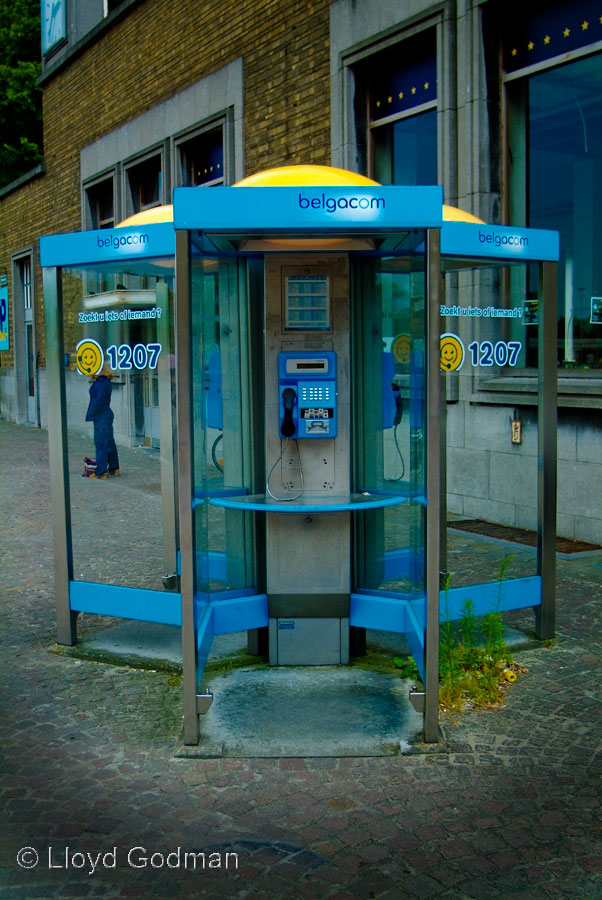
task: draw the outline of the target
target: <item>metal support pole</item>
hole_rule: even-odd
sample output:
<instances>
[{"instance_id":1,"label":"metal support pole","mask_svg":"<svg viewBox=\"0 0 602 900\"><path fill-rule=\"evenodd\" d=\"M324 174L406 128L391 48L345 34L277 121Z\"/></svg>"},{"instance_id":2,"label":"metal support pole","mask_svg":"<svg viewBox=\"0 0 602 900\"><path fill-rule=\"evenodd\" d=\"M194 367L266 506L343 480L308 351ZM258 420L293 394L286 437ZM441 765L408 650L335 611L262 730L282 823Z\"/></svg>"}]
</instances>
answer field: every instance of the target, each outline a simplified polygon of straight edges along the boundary
<instances>
[{"instance_id":1,"label":"metal support pole","mask_svg":"<svg viewBox=\"0 0 602 900\"><path fill-rule=\"evenodd\" d=\"M69 587L73 577L71 514L69 483L68 448L66 417L67 413L65 383L62 295L60 271L56 268L44 268L43 273L44 307L45 312L47 395L50 479L55 579L55 597L57 616L57 640L59 644L74 645L77 641L76 614L70 610Z\"/></svg>"},{"instance_id":2,"label":"metal support pole","mask_svg":"<svg viewBox=\"0 0 602 900\"><path fill-rule=\"evenodd\" d=\"M427 500L426 523L426 604L425 667L424 742L436 742L439 737L438 707L440 552L441 456L441 381L440 358L440 293L441 285L440 230L430 228L427 232L426 286L427 370L427 413L426 486Z\"/></svg>"},{"instance_id":3,"label":"metal support pole","mask_svg":"<svg viewBox=\"0 0 602 900\"><path fill-rule=\"evenodd\" d=\"M538 522L537 571L542 580L541 606L535 607L536 621L536 636L542 641L555 636L556 555L557 460L557 263L543 262L540 266L539 340L538 377Z\"/></svg>"},{"instance_id":4,"label":"metal support pole","mask_svg":"<svg viewBox=\"0 0 602 900\"><path fill-rule=\"evenodd\" d=\"M440 402L440 505L440 562L439 566L440 574L440 588L448 576L447 553L447 380L448 376L441 370L440 375L440 389L441 393ZM439 304L442 305L446 304L446 295L445 276L441 276Z\"/></svg>"},{"instance_id":5,"label":"metal support pole","mask_svg":"<svg viewBox=\"0 0 602 900\"><path fill-rule=\"evenodd\" d=\"M159 400L160 430L160 462L163 523L163 544L164 588L178 590L177 567L177 549L178 543L175 459L175 436L174 432L175 406L172 390L171 354L163 354L157 364ZM162 346L171 348L173 339L172 328L172 311L170 307L168 286L164 281L157 283L156 294L156 303L161 315L157 322L157 333L158 341Z\"/></svg>"},{"instance_id":6,"label":"metal support pole","mask_svg":"<svg viewBox=\"0 0 602 900\"><path fill-rule=\"evenodd\" d=\"M194 562L195 554L193 496L194 492L193 475L193 446L191 380L191 359L190 236L188 231L176 231L176 316L176 384L178 432L178 463L179 529L181 562L182 636L184 724L184 743L193 745L198 743L199 729L196 695L197 691L197 625L194 598Z\"/></svg>"}]
</instances>

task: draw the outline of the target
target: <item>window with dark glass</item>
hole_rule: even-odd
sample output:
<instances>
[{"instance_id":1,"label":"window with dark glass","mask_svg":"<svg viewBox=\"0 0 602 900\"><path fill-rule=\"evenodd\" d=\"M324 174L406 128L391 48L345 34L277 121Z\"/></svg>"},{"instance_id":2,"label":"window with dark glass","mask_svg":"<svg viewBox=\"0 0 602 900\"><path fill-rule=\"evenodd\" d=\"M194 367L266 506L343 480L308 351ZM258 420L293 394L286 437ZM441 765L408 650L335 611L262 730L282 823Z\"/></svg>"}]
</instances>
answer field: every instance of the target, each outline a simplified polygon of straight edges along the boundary
<instances>
[{"instance_id":1,"label":"window with dark glass","mask_svg":"<svg viewBox=\"0 0 602 900\"><path fill-rule=\"evenodd\" d=\"M212 186L224 183L224 153L223 128L220 127L201 133L178 144L181 175L181 184L188 186Z\"/></svg>"},{"instance_id":2,"label":"window with dark glass","mask_svg":"<svg viewBox=\"0 0 602 900\"><path fill-rule=\"evenodd\" d=\"M30 256L17 261L19 282L21 288L24 310L28 311L32 309L32 265Z\"/></svg>"},{"instance_id":3,"label":"window with dark glass","mask_svg":"<svg viewBox=\"0 0 602 900\"><path fill-rule=\"evenodd\" d=\"M93 229L113 228L115 223L114 203L113 178L108 178L86 189L87 212L88 226Z\"/></svg>"},{"instance_id":4,"label":"window with dark glass","mask_svg":"<svg viewBox=\"0 0 602 900\"><path fill-rule=\"evenodd\" d=\"M602 261L599 251L602 230L602 54L585 55L575 43L577 29L580 43L588 31L590 40L602 39L602 22L587 15L589 4L534 5L518 22L516 34L509 29L504 38L509 134L508 160L509 182L509 221L515 224L560 231L560 258L558 284L558 364L560 369L582 369L591 374L602 373ZM526 302L536 293L536 272L532 271L526 286ZM535 364L536 336L533 328L532 349L526 363ZM566 48L568 63L558 66L558 57L562 48Z\"/></svg>"},{"instance_id":5,"label":"window with dark glass","mask_svg":"<svg viewBox=\"0 0 602 900\"><path fill-rule=\"evenodd\" d=\"M157 155L131 166L127 170L127 180L129 192L128 214L133 214L162 204L162 174L161 157Z\"/></svg>"}]
</instances>

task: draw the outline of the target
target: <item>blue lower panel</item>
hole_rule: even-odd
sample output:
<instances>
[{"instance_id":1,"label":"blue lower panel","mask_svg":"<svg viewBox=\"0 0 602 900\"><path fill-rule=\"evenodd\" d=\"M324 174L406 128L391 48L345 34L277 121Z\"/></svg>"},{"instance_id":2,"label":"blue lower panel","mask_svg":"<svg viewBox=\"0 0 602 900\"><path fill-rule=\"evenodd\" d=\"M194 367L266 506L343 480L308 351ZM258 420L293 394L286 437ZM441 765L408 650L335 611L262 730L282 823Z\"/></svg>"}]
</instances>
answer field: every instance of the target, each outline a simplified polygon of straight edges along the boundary
<instances>
[{"instance_id":1,"label":"blue lower panel","mask_svg":"<svg viewBox=\"0 0 602 900\"><path fill-rule=\"evenodd\" d=\"M237 632L268 625L268 617L267 594L254 594L246 596L239 596L210 601L197 599L196 608L197 631L196 635L197 647L197 686L201 682L213 639L215 635Z\"/></svg>"},{"instance_id":2,"label":"blue lower panel","mask_svg":"<svg viewBox=\"0 0 602 900\"><path fill-rule=\"evenodd\" d=\"M408 601L402 598L397 598L376 594L352 593L350 599L350 625L372 629L401 633L405 634L409 626L407 611Z\"/></svg>"},{"instance_id":3,"label":"blue lower panel","mask_svg":"<svg viewBox=\"0 0 602 900\"><path fill-rule=\"evenodd\" d=\"M532 576L511 580L503 581L500 586L500 581L452 589L440 592L440 621L456 621L462 617L462 609L467 600L472 600L472 614L478 617L494 611L505 611L537 606L541 604L541 576Z\"/></svg>"},{"instance_id":4,"label":"blue lower panel","mask_svg":"<svg viewBox=\"0 0 602 900\"><path fill-rule=\"evenodd\" d=\"M79 581L72 581L69 588L70 608L75 611L91 613L178 626L182 625L181 594L173 592L165 592Z\"/></svg>"},{"instance_id":5,"label":"blue lower panel","mask_svg":"<svg viewBox=\"0 0 602 900\"><path fill-rule=\"evenodd\" d=\"M352 593L350 605L350 625L404 634L409 644L412 655L422 678L424 678L424 643L425 631L422 622L425 600L423 596L412 601L408 598L386 596L375 593Z\"/></svg>"},{"instance_id":6,"label":"blue lower panel","mask_svg":"<svg viewBox=\"0 0 602 900\"><path fill-rule=\"evenodd\" d=\"M267 626L268 622L268 609L267 594L258 594L250 596L224 599L212 603L213 615L213 624L214 634L223 634L237 632Z\"/></svg>"}]
</instances>

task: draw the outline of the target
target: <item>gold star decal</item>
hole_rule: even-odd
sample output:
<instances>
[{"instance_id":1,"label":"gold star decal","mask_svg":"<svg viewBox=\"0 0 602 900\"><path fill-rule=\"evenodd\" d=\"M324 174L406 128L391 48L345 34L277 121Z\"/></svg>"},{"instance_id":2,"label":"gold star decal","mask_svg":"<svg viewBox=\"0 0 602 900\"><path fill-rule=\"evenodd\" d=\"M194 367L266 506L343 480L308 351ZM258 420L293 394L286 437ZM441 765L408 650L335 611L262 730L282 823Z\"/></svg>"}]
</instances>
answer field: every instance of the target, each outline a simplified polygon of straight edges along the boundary
<instances>
[{"instance_id":1,"label":"gold star decal","mask_svg":"<svg viewBox=\"0 0 602 900\"><path fill-rule=\"evenodd\" d=\"M424 89L427 90L429 89L429 83L428 81L424 83Z\"/></svg>"},{"instance_id":2,"label":"gold star decal","mask_svg":"<svg viewBox=\"0 0 602 900\"><path fill-rule=\"evenodd\" d=\"M376 101L376 106L377 108L380 107L381 103L381 101L379 100Z\"/></svg>"},{"instance_id":3,"label":"gold star decal","mask_svg":"<svg viewBox=\"0 0 602 900\"><path fill-rule=\"evenodd\" d=\"M544 38L544 44L549 44L551 39L549 35L546 35Z\"/></svg>"},{"instance_id":4,"label":"gold star decal","mask_svg":"<svg viewBox=\"0 0 602 900\"><path fill-rule=\"evenodd\" d=\"M583 31L587 30L589 26L589 22L585 21L581 24L581 27Z\"/></svg>"},{"instance_id":5,"label":"gold star decal","mask_svg":"<svg viewBox=\"0 0 602 900\"><path fill-rule=\"evenodd\" d=\"M534 44L532 41L528 43L528 50L530 51L534 49Z\"/></svg>"},{"instance_id":6,"label":"gold star decal","mask_svg":"<svg viewBox=\"0 0 602 900\"><path fill-rule=\"evenodd\" d=\"M567 26L563 32L564 37L568 37L570 34L570 30Z\"/></svg>"},{"instance_id":7,"label":"gold star decal","mask_svg":"<svg viewBox=\"0 0 602 900\"><path fill-rule=\"evenodd\" d=\"M517 54L517 48L513 48L512 51L512 56L516 56Z\"/></svg>"},{"instance_id":8,"label":"gold star decal","mask_svg":"<svg viewBox=\"0 0 602 900\"><path fill-rule=\"evenodd\" d=\"M398 97L401 101L402 98L403 100L404 94L403 92L399 92Z\"/></svg>"},{"instance_id":9,"label":"gold star decal","mask_svg":"<svg viewBox=\"0 0 602 900\"><path fill-rule=\"evenodd\" d=\"M389 96L388 99L388 103L391 103L393 98L391 97L393 96Z\"/></svg>"},{"instance_id":10,"label":"gold star decal","mask_svg":"<svg viewBox=\"0 0 602 900\"><path fill-rule=\"evenodd\" d=\"M411 89L411 93L414 94L416 93L416 87L412 87Z\"/></svg>"}]
</instances>

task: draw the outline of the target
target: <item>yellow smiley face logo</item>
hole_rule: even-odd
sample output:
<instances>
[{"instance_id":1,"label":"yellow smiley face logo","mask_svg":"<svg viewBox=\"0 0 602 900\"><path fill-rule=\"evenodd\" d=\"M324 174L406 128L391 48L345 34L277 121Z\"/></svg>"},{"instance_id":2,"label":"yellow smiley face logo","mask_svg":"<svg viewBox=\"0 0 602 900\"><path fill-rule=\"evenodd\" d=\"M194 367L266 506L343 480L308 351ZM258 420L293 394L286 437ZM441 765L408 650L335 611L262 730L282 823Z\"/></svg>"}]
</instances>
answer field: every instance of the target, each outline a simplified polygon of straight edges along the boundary
<instances>
[{"instance_id":1,"label":"yellow smiley face logo","mask_svg":"<svg viewBox=\"0 0 602 900\"><path fill-rule=\"evenodd\" d=\"M397 336L393 342L392 347L393 355L397 363L404 366L408 365L410 361L411 345L410 335L402 334Z\"/></svg>"},{"instance_id":2,"label":"yellow smiley face logo","mask_svg":"<svg viewBox=\"0 0 602 900\"><path fill-rule=\"evenodd\" d=\"M76 349L76 366L80 373L87 376L91 376L99 372L103 365L104 361L104 356L103 351L99 344L92 339L84 339L77 344Z\"/></svg>"},{"instance_id":3,"label":"yellow smiley face logo","mask_svg":"<svg viewBox=\"0 0 602 900\"><path fill-rule=\"evenodd\" d=\"M447 333L441 336L440 343L440 367L442 371L447 372L456 371L461 368L464 358L464 347L461 340L457 335L451 333Z\"/></svg>"}]
</instances>

